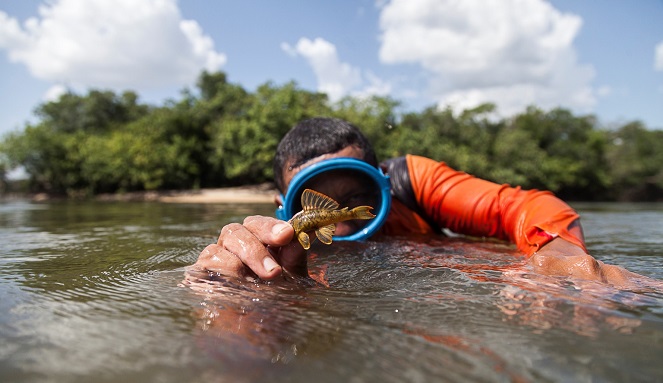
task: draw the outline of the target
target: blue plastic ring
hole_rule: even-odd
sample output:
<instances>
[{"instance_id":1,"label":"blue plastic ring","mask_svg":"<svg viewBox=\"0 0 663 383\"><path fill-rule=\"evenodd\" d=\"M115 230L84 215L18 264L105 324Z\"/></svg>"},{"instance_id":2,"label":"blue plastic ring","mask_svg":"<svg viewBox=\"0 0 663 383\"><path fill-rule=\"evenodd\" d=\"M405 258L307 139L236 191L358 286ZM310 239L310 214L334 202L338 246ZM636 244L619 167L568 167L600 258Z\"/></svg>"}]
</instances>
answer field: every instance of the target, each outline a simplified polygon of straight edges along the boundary
<instances>
[{"instance_id":1,"label":"blue plastic ring","mask_svg":"<svg viewBox=\"0 0 663 383\"><path fill-rule=\"evenodd\" d=\"M297 213L294 209L298 204L304 184L314 177L322 173L333 170L355 170L365 174L373 180L380 190L381 198L381 205L375 213L376 217L369 221L367 225L357 232L346 236L334 236L334 240L339 241L350 241L363 240L369 238L379 230L386 221L391 207L391 188L389 177L383 173L381 169L376 168L365 162L354 158L335 158L327 160L321 161L306 167L296 174L291 181L285 196L281 194L283 205L276 209L276 218L286 221L290 219L293 215Z\"/></svg>"}]
</instances>

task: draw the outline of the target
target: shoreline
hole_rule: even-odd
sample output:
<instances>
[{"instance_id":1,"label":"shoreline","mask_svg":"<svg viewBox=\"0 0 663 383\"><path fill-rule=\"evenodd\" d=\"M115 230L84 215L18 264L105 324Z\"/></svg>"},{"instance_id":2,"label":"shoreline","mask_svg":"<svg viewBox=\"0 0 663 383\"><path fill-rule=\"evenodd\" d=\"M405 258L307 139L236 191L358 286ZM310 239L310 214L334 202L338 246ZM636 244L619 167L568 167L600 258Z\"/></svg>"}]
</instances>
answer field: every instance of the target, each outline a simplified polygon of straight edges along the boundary
<instances>
[{"instance_id":1,"label":"shoreline","mask_svg":"<svg viewBox=\"0 0 663 383\"><path fill-rule=\"evenodd\" d=\"M264 183L264 184L193 190L148 191L117 193L106 193L93 196L88 200L108 202L152 202L175 203L195 203L199 204L226 203L266 203L270 204L274 202L274 195L279 193L272 183ZM77 198L54 196L44 193L40 193L32 195L10 195L4 196L3 200L13 200L18 199L29 200L33 202L44 202L60 200L76 200Z\"/></svg>"},{"instance_id":2,"label":"shoreline","mask_svg":"<svg viewBox=\"0 0 663 383\"><path fill-rule=\"evenodd\" d=\"M154 191L108 194L102 194L94 197L94 200L101 201L150 201L168 203L197 203L201 204L216 203L273 203L274 199L274 195L278 193L275 187L270 183L264 184L233 187L216 188L193 190L169 191Z\"/></svg>"}]
</instances>

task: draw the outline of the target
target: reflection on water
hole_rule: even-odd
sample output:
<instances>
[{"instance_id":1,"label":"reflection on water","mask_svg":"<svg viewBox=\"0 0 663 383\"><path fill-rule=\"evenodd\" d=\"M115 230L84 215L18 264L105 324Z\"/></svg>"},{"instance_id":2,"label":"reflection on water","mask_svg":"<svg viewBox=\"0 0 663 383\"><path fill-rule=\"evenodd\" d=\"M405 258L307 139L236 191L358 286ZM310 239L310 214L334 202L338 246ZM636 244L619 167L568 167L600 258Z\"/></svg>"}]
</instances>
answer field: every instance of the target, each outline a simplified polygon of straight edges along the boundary
<instances>
[{"instance_id":1,"label":"reflection on water","mask_svg":"<svg viewBox=\"0 0 663 383\"><path fill-rule=\"evenodd\" d=\"M321 283L285 278L265 284L184 272L206 245L214 241L222 225L253 213L272 214L272 206L174 205L151 203L9 203L0 206L0 382L249 381L382 381L663 381L663 292L620 291L595 283L532 274L512 247L499 243L447 238L399 238L314 248L310 257L311 274ZM661 240L663 205L612 205L580 205L590 249L598 258L663 280Z\"/></svg>"}]
</instances>

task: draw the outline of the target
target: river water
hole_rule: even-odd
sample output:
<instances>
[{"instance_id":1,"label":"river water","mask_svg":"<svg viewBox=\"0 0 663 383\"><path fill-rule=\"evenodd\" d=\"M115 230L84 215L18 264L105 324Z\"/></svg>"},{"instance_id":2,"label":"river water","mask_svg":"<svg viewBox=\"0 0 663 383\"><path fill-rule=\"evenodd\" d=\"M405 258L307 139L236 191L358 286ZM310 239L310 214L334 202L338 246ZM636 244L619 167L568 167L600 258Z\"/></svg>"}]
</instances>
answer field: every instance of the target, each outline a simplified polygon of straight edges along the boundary
<instances>
[{"instance_id":1,"label":"river water","mask_svg":"<svg viewBox=\"0 0 663 383\"><path fill-rule=\"evenodd\" d=\"M0 382L306 382L466 382L568 382L663 381L663 291L625 291L590 282L540 276L529 271L514 248L499 242L440 237L424 239L399 238L314 248L310 254L309 271L327 284L314 285L291 279L259 283L220 278L212 281L184 272L208 243L215 242L221 226L253 213L272 214L272 206L69 202L52 203L9 202L0 204ZM586 204L575 206L581 214L591 254L602 260L653 278L663 279L663 204Z\"/></svg>"}]
</instances>

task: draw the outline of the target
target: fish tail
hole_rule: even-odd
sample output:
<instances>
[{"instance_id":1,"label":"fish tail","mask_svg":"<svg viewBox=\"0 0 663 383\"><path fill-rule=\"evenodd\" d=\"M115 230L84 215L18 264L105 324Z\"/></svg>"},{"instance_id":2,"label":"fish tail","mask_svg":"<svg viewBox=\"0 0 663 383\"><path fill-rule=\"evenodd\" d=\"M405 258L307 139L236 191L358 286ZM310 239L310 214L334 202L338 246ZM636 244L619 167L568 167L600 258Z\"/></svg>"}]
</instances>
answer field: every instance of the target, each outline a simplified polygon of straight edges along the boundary
<instances>
[{"instance_id":1,"label":"fish tail","mask_svg":"<svg viewBox=\"0 0 663 383\"><path fill-rule=\"evenodd\" d=\"M353 216L357 219L371 219L375 217L376 216L369 211L373 208L370 206L360 206L352 209Z\"/></svg>"}]
</instances>

